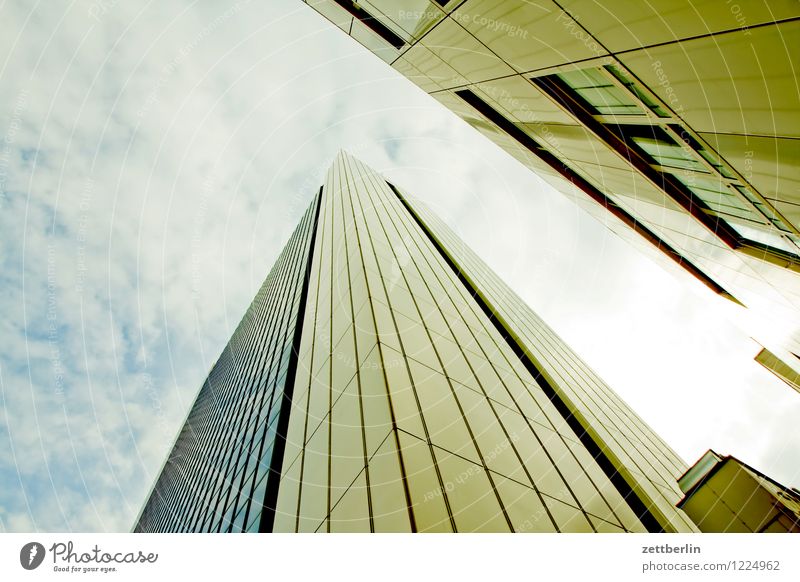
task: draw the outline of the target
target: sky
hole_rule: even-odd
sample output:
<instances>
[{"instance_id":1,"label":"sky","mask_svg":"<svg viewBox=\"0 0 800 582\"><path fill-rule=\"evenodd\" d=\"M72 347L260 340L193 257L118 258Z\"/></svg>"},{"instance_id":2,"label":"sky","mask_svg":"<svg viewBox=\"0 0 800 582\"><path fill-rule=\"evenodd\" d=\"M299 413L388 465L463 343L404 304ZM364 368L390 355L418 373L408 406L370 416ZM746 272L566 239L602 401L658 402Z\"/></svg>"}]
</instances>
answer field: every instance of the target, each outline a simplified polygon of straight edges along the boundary
<instances>
[{"instance_id":1,"label":"sky","mask_svg":"<svg viewBox=\"0 0 800 582\"><path fill-rule=\"evenodd\" d=\"M800 397L753 361L759 347L727 318L728 308L695 280L669 275L298 0L221 1L5 0L0 9L0 531L129 531L201 384L320 184L335 154L342 147L430 205L690 464L709 448L736 456L787 485L800 486Z\"/></svg>"}]
</instances>

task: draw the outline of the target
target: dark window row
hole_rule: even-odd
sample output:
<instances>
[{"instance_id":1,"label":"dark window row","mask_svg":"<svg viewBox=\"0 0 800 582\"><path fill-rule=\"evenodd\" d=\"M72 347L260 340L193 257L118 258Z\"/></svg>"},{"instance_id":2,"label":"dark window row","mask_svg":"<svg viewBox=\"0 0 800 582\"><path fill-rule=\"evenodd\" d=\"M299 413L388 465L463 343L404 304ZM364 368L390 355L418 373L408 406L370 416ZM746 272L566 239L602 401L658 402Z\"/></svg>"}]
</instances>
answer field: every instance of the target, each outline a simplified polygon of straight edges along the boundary
<instances>
[{"instance_id":1,"label":"dark window row","mask_svg":"<svg viewBox=\"0 0 800 582\"><path fill-rule=\"evenodd\" d=\"M780 264L792 263L800 267L800 236L767 202L755 194L751 187L743 182L711 151L704 147L654 99L618 68L608 64L604 67L576 70L532 78L533 83L573 115L709 229L728 246Z\"/></svg>"},{"instance_id":2,"label":"dark window row","mask_svg":"<svg viewBox=\"0 0 800 582\"><path fill-rule=\"evenodd\" d=\"M620 206L616 202L590 183L525 132L470 90L464 89L455 92L459 97L469 104L481 114L564 177L661 251L709 288L718 294L737 302L727 291L641 222Z\"/></svg>"}]
</instances>

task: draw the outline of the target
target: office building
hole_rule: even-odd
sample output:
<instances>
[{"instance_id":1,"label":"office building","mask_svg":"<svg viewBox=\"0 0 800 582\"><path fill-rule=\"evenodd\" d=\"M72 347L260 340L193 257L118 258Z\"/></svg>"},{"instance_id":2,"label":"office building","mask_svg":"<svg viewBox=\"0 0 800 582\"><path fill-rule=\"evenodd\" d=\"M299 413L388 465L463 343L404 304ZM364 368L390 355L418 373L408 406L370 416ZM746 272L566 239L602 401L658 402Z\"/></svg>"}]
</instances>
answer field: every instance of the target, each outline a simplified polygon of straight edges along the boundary
<instances>
[{"instance_id":1,"label":"office building","mask_svg":"<svg viewBox=\"0 0 800 582\"><path fill-rule=\"evenodd\" d=\"M438 531L554 532L697 531L692 522L676 505L681 497L676 478L687 470L684 463L557 335L426 207L347 154L340 155L203 386L135 526L136 531L275 532L373 532Z\"/></svg>"},{"instance_id":2,"label":"office building","mask_svg":"<svg viewBox=\"0 0 800 582\"><path fill-rule=\"evenodd\" d=\"M679 484L685 496L678 505L697 525L703 532L726 533L800 533L800 491L783 486L755 469L731 456L722 457L710 449L679 480Z\"/></svg>"},{"instance_id":3,"label":"office building","mask_svg":"<svg viewBox=\"0 0 800 582\"><path fill-rule=\"evenodd\" d=\"M735 322L765 347L800 354L800 95L796 60L800 50L800 3L792 0L741 3L712 0L658 0L647 2L612 0L449 0L307 0L307 4L540 176L634 246L679 277L690 277L727 300ZM789 359L787 364L797 374L800 362Z\"/></svg>"}]
</instances>

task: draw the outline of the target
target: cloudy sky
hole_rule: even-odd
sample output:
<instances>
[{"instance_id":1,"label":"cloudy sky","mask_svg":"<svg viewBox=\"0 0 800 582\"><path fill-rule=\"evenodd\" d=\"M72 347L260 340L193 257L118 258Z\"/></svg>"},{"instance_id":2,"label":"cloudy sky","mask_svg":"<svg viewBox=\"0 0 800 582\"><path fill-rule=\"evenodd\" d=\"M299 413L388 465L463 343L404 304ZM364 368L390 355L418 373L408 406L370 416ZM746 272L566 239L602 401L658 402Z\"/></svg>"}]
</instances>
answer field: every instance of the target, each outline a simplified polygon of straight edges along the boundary
<instances>
[{"instance_id":1,"label":"cloudy sky","mask_svg":"<svg viewBox=\"0 0 800 582\"><path fill-rule=\"evenodd\" d=\"M340 148L344 148L430 204L690 463L708 448L735 455L788 485L800 485L800 444L795 427L800 410L799 396L751 361L759 347L725 318L725 306L697 283L666 274L402 77L296 0L218 1L163 0L158 2L8 0L0 4L0 396L0 531L128 531L200 386Z\"/></svg>"}]
</instances>

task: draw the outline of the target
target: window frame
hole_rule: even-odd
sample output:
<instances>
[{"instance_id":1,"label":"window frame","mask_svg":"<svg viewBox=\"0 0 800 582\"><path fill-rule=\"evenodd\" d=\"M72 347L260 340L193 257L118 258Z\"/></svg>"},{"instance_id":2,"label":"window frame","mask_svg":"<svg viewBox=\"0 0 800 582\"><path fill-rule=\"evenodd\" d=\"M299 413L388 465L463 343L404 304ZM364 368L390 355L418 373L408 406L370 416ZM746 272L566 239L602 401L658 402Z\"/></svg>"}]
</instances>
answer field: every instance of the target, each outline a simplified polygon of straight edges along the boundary
<instances>
[{"instance_id":1,"label":"window frame","mask_svg":"<svg viewBox=\"0 0 800 582\"><path fill-rule=\"evenodd\" d=\"M610 115L601 113L560 75L575 70L553 71L530 79L536 86L601 139L731 248L778 265L800 271L800 233L740 175L722 161L716 152L705 146L676 117L660 115L655 109L669 111L657 98L630 78L628 84L622 80L624 73L620 65L605 64L587 67L604 75L619 88L626 91L631 100L642 109L644 115ZM711 207L678 176L679 171L686 175L718 179L734 197L756 220L751 220L726 214ZM684 151L692 154L691 161L698 164L703 170L665 166L632 139L635 134L641 134L645 127L655 135L660 131ZM788 248L797 249L791 251L748 238L735 227L741 221L748 221L767 236L777 237ZM646 96L648 101L641 99L640 94Z\"/></svg>"}]
</instances>

